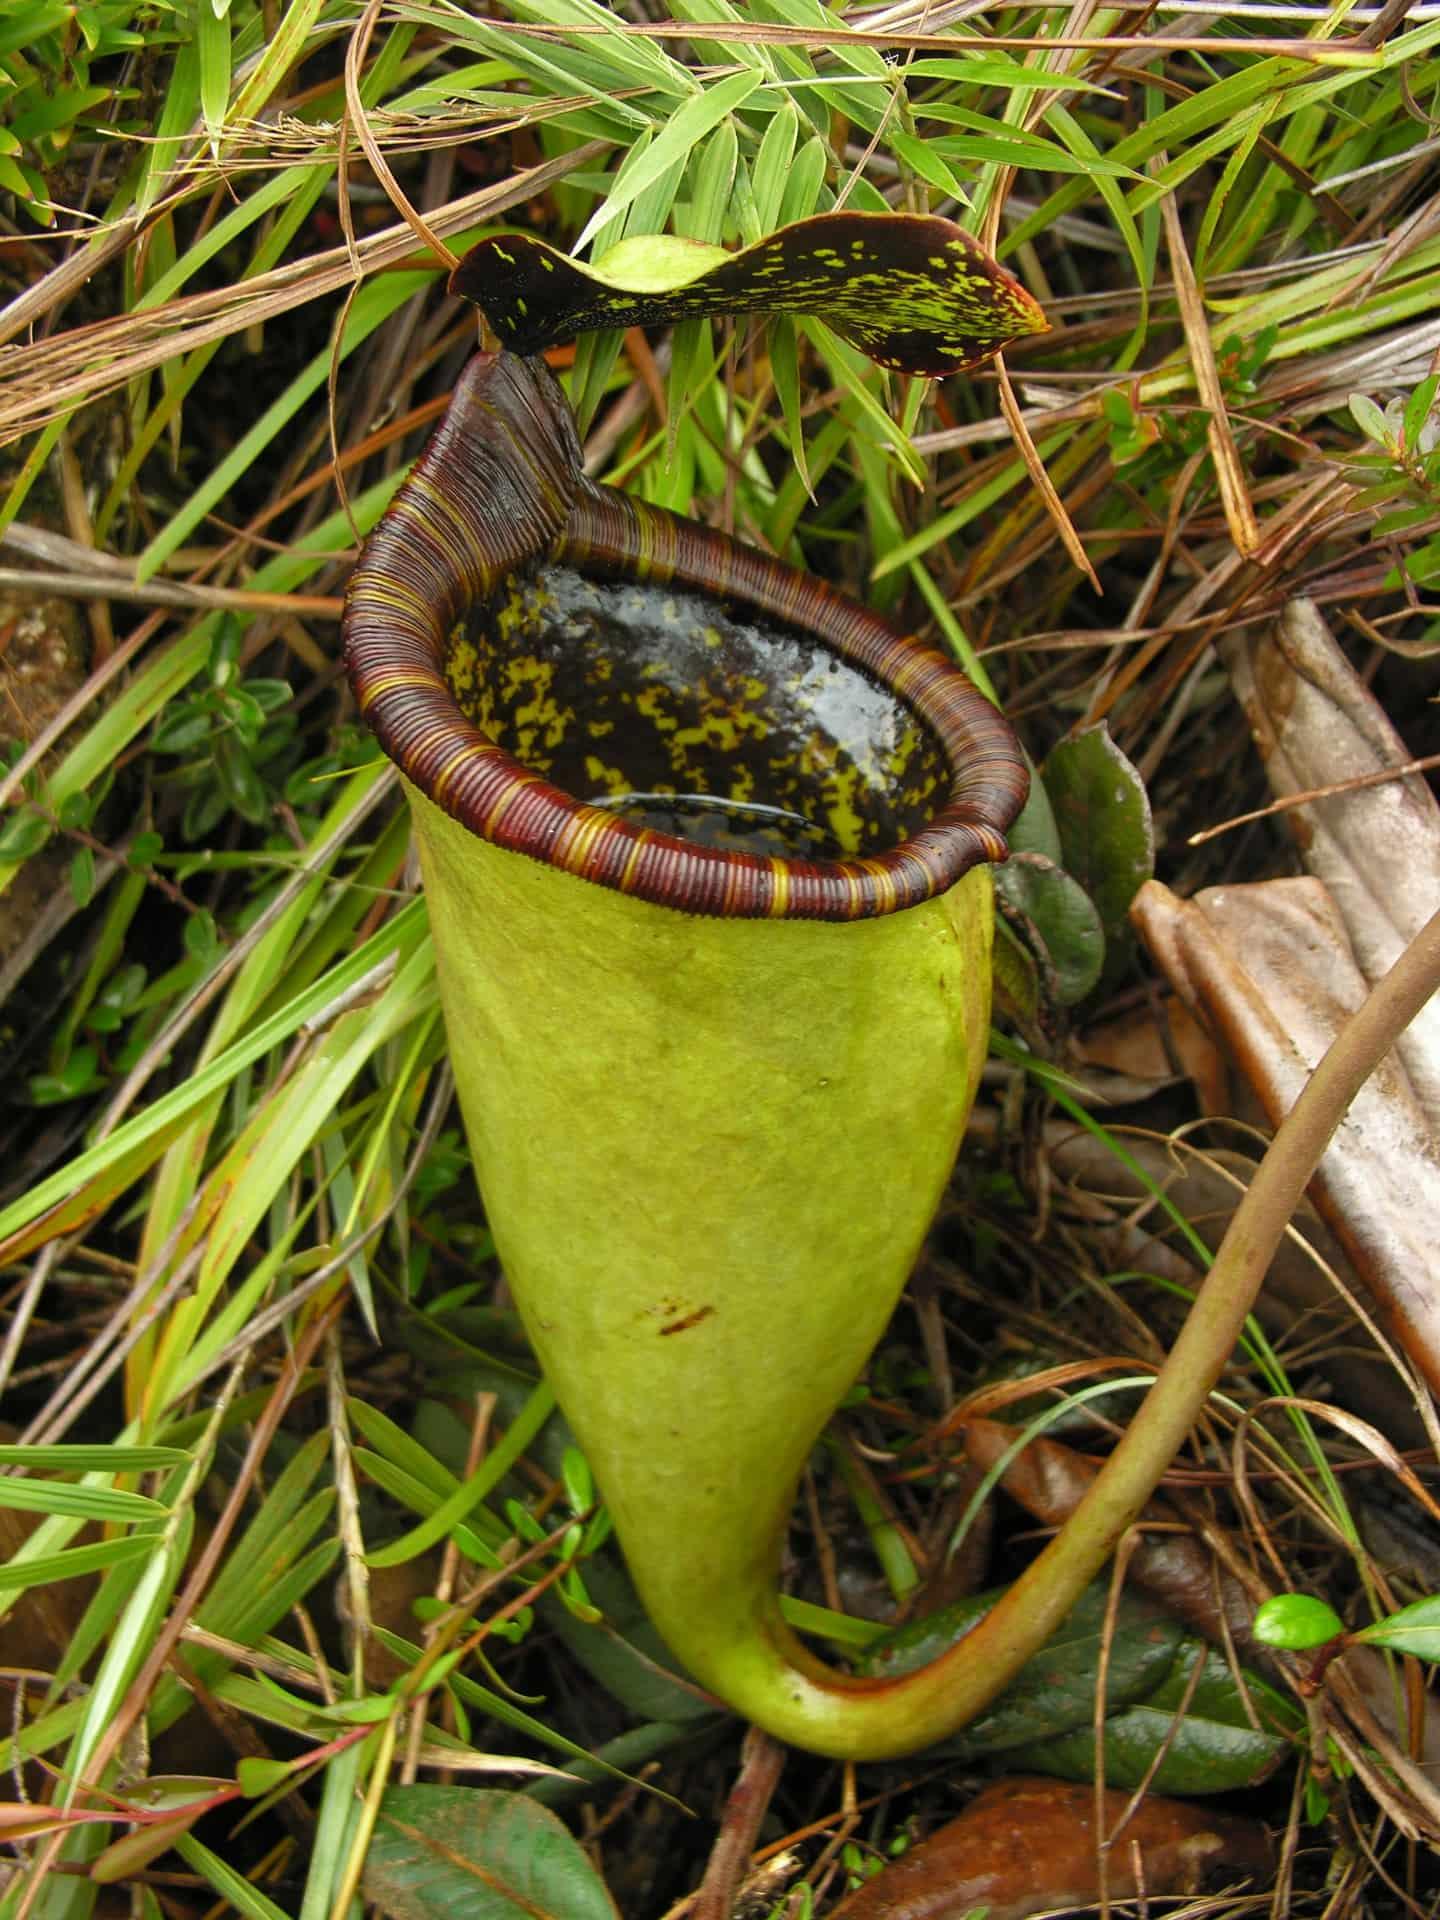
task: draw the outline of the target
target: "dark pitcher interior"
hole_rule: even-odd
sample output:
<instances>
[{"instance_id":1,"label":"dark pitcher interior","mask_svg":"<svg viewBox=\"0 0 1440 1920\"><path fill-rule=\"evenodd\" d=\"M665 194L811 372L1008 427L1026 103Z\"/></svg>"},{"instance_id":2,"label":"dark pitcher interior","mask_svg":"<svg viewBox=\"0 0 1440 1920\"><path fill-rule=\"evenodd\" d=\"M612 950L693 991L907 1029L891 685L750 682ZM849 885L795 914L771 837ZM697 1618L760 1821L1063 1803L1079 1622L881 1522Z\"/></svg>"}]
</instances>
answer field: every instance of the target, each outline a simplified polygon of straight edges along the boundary
<instances>
[{"instance_id":1,"label":"dark pitcher interior","mask_svg":"<svg viewBox=\"0 0 1440 1920\"><path fill-rule=\"evenodd\" d=\"M824 858L881 853L924 827L949 793L949 772L937 737L904 702L806 633L680 585L590 579L565 566L551 566L530 577L510 580L495 601L475 606L451 634L444 667L448 686L467 717L509 753L572 797L693 841Z\"/></svg>"}]
</instances>

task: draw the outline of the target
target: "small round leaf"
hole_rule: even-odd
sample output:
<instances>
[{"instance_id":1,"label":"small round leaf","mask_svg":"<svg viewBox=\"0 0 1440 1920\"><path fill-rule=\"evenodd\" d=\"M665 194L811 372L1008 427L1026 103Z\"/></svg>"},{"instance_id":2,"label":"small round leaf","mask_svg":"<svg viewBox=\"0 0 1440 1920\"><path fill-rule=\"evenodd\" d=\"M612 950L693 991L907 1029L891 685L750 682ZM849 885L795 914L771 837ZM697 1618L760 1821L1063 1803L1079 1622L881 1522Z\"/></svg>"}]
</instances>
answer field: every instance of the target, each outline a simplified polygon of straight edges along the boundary
<instances>
[{"instance_id":1,"label":"small round leaf","mask_svg":"<svg viewBox=\"0 0 1440 1920\"><path fill-rule=\"evenodd\" d=\"M1258 1609L1254 1623L1254 1637L1262 1644L1284 1649L1302 1650L1321 1646L1345 1633L1344 1623L1328 1604L1311 1596L1296 1594L1275 1596Z\"/></svg>"}]
</instances>

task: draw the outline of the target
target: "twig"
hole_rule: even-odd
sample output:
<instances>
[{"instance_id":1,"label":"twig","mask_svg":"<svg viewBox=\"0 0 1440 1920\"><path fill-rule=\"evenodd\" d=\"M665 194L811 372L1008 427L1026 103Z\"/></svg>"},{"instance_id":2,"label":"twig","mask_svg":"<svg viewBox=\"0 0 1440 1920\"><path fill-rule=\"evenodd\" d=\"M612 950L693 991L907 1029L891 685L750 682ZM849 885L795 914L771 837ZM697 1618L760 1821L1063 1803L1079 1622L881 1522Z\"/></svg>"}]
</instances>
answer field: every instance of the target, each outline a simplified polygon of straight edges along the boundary
<instances>
[{"instance_id":1,"label":"twig","mask_svg":"<svg viewBox=\"0 0 1440 1920\"><path fill-rule=\"evenodd\" d=\"M1381 768L1353 776L1342 781L1276 798L1265 806L1232 818L1189 836L1186 845L1195 847L1233 829L1275 814L1320 800L1425 772L1440 765L1440 754L1432 754L1396 766Z\"/></svg>"},{"instance_id":2,"label":"twig","mask_svg":"<svg viewBox=\"0 0 1440 1920\"><path fill-rule=\"evenodd\" d=\"M687 1920L730 1920L736 1893L746 1871L764 1818L783 1770L786 1749L763 1730L751 1726L742 1742L740 1771L726 1803L700 1888L689 1905Z\"/></svg>"}]
</instances>

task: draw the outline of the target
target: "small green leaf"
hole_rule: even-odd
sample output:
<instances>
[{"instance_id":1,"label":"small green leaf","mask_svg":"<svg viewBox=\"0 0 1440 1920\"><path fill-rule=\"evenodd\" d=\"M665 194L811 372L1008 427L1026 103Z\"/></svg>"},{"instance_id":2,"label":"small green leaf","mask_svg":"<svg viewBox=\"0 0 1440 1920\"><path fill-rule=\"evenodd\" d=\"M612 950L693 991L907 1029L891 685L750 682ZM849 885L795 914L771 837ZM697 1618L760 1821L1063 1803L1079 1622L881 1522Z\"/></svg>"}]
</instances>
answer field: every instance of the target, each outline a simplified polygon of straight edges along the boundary
<instances>
[{"instance_id":1,"label":"small green leaf","mask_svg":"<svg viewBox=\"0 0 1440 1920\"><path fill-rule=\"evenodd\" d=\"M594 1483L588 1461L578 1447L566 1447L562 1461L562 1476L568 1504L575 1514L587 1513L595 1501Z\"/></svg>"},{"instance_id":2,"label":"small green leaf","mask_svg":"<svg viewBox=\"0 0 1440 1920\"><path fill-rule=\"evenodd\" d=\"M98 1071L99 1058L97 1050L88 1044L74 1046L61 1066L52 1073L35 1075L29 1082L30 1098L38 1105L54 1105L80 1097L104 1085L104 1080ZM0 1504L6 1503L0 1496Z\"/></svg>"},{"instance_id":3,"label":"small green leaf","mask_svg":"<svg viewBox=\"0 0 1440 1920\"><path fill-rule=\"evenodd\" d=\"M61 827L66 830L87 829L92 823L96 809L96 797L84 789L67 795L56 811L56 817Z\"/></svg>"},{"instance_id":4,"label":"small green leaf","mask_svg":"<svg viewBox=\"0 0 1440 1920\"><path fill-rule=\"evenodd\" d=\"M236 1779L242 1793L248 1798L259 1798L283 1784L295 1771L291 1762L247 1755L239 1760L236 1769Z\"/></svg>"},{"instance_id":5,"label":"small green leaf","mask_svg":"<svg viewBox=\"0 0 1440 1920\"><path fill-rule=\"evenodd\" d=\"M1256 1640L1261 1644L1291 1650L1305 1650L1326 1644L1345 1632L1344 1623L1328 1604L1312 1596L1287 1593L1264 1602L1256 1613L1253 1629Z\"/></svg>"},{"instance_id":6,"label":"small green leaf","mask_svg":"<svg viewBox=\"0 0 1440 1920\"><path fill-rule=\"evenodd\" d=\"M1413 390L1405 407L1403 417L1403 434L1406 448L1412 451L1420 447L1422 433L1428 421L1440 388L1440 374L1431 374Z\"/></svg>"},{"instance_id":7,"label":"small green leaf","mask_svg":"<svg viewBox=\"0 0 1440 1920\"><path fill-rule=\"evenodd\" d=\"M221 736L215 746L215 769L221 786L231 806L252 824L261 824L270 812L268 795L247 753L236 739Z\"/></svg>"},{"instance_id":8,"label":"small green leaf","mask_svg":"<svg viewBox=\"0 0 1440 1920\"><path fill-rule=\"evenodd\" d=\"M82 846L72 858L69 870L69 881L72 897L78 907L86 907L94 896L96 876L94 852L89 846Z\"/></svg>"},{"instance_id":9,"label":"small green leaf","mask_svg":"<svg viewBox=\"0 0 1440 1920\"><path fill-rule=\"evenodd\" d=\"M1106 942L1105 978L1115 978L1129 949L1128 911L1137 891L1154 871L1154 835L1148 799L1138 773L1102 725L1085 729L1060 743L1050 754L1041 771L1061 839L1064 867L1085 889L1097 909Z\"/></svg>"},{"instance_id":10,"label":"small green leaf","mask_svg":"<svg viewBox=\"0 0 1440 1920\"><path fill-rule=\"evenodd\" d=\"M27 808L11 816L0 830L0 863L15 863L30 857L44 846L50 837L50 825L39 815Z\"/></svg>"},{"instance_id":11,"label":"small green leaf","mask_svg":"<svg viewBox=\"0 0 1440 1920\"><path fill-rule=\"evenodd\" d=\"M362 1894L399 1920L618 1920L615 1904L584 1852L553 1813L524 1795L427 1784L389 1788L382 1800L363 1873Z\"/></svg>"},{"instance_id":12,"label":"small green leaf","mask_svg":"<svg viewBox=\"0 0 1440 1920\"><path fill-rule=\"evenodd\" d=\"M1440 1596L1428 1596L1357 1632L1354 1638L1395 1652L1409 1654L1432 1661L1440 1660Z\"/></svg>"},{"instance_id":13,"label":"small green leaf","mask_svg":"<svg viewBox=\"0 0 1440 1920\"><path fill-rule=\"evenodd\" d=\"M1388 447L1393 445L1394 436L1383 412L1376 402L1367 395L1357 393L1349 397L1349 409L1354 419L1369 440L1378 445Z\"/></svg>"},{"instance_id":14,"label":"small green leaf","mask_svg":"<svg viewBox=\"0 0 1440 1920\"><path fill-rule=\"evenodd\" d=\"M890 137L897 157L912 169L915 174L942 193L969 204L964 185L941 155L934 142L897 132Z\"/></svg>"},{"instance_id":15,"label":"small green leaf","mask_svg":"<svg viewBox=\"0 0 1440 1920\"><path fill-rule=\"evenodd\" d=\"M367 1695L359 1698L340 1701L324 1710L326 1717L353 1724L380 1724L392 1717L398 1709L398 1700L392 1695Z\"/></svg>"},{"instance_id":16,"label":"small green leaf","mask_svg":"<svg viewBox=\"0 0 1440 1920\"><path fill-rule=\"evenodd\" d=\"M151 740L152 751L163 754L183 755L193 752L208 739L214 724L214 717L208 709L197 702L188 702L166 710L157 721Z\"/></svg>"},{"instance_id":17,"label":"small green leaf","mask_svg":"<svg viewBox=\"0 0 1440 1920\"><path fill-rule=\"evenodd\" d=\"M514 351L529 355L593 329L674 322L698 316L779 311L814 314L885 367L938 376L972 366L1017 338L1046 330L1042 312L1030 294L955 224L937 217L846 212L805 219L733 254L674 237L646 236L622 243L589 268L528 235L508 234L480 241L451 276L450 290L482 307L499 337Z\"/></svg>"}]
</instances>

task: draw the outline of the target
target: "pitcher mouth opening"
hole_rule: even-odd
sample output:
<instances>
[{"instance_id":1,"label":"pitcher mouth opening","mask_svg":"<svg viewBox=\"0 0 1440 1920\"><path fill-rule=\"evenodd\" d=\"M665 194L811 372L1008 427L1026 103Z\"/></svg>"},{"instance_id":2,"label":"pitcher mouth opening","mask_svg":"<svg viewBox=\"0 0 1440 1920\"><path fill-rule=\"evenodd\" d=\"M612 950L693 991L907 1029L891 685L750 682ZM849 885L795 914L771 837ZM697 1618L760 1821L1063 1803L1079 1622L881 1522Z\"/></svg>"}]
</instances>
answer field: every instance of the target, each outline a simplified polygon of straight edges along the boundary
<instances>
[{"instance_id":1,"label":"pitcher mouth opening","mask_svg":"<svg viewBox=\"0 0 1440 1920\"><path fill-rule=\"evenodd\" d=\"M351 585L346 618L347 661L363 713L410 784L478 837L596 884L681 912L724 917L853 920L899 911L948 891L972 866L1006 858L1005 832L1025 800L1028 772L1009 724L944 654L898 634L885 620L819 581L714 531L584 481L575 465L559 499L546 492L534 412L563 441L567 425L549 417L549 377L530 369L523 473L495 461L493 444L475 472L478 438L513 401L497 360L463 377L450 412L368 546Z\"/></svg>"}]
</instances>

